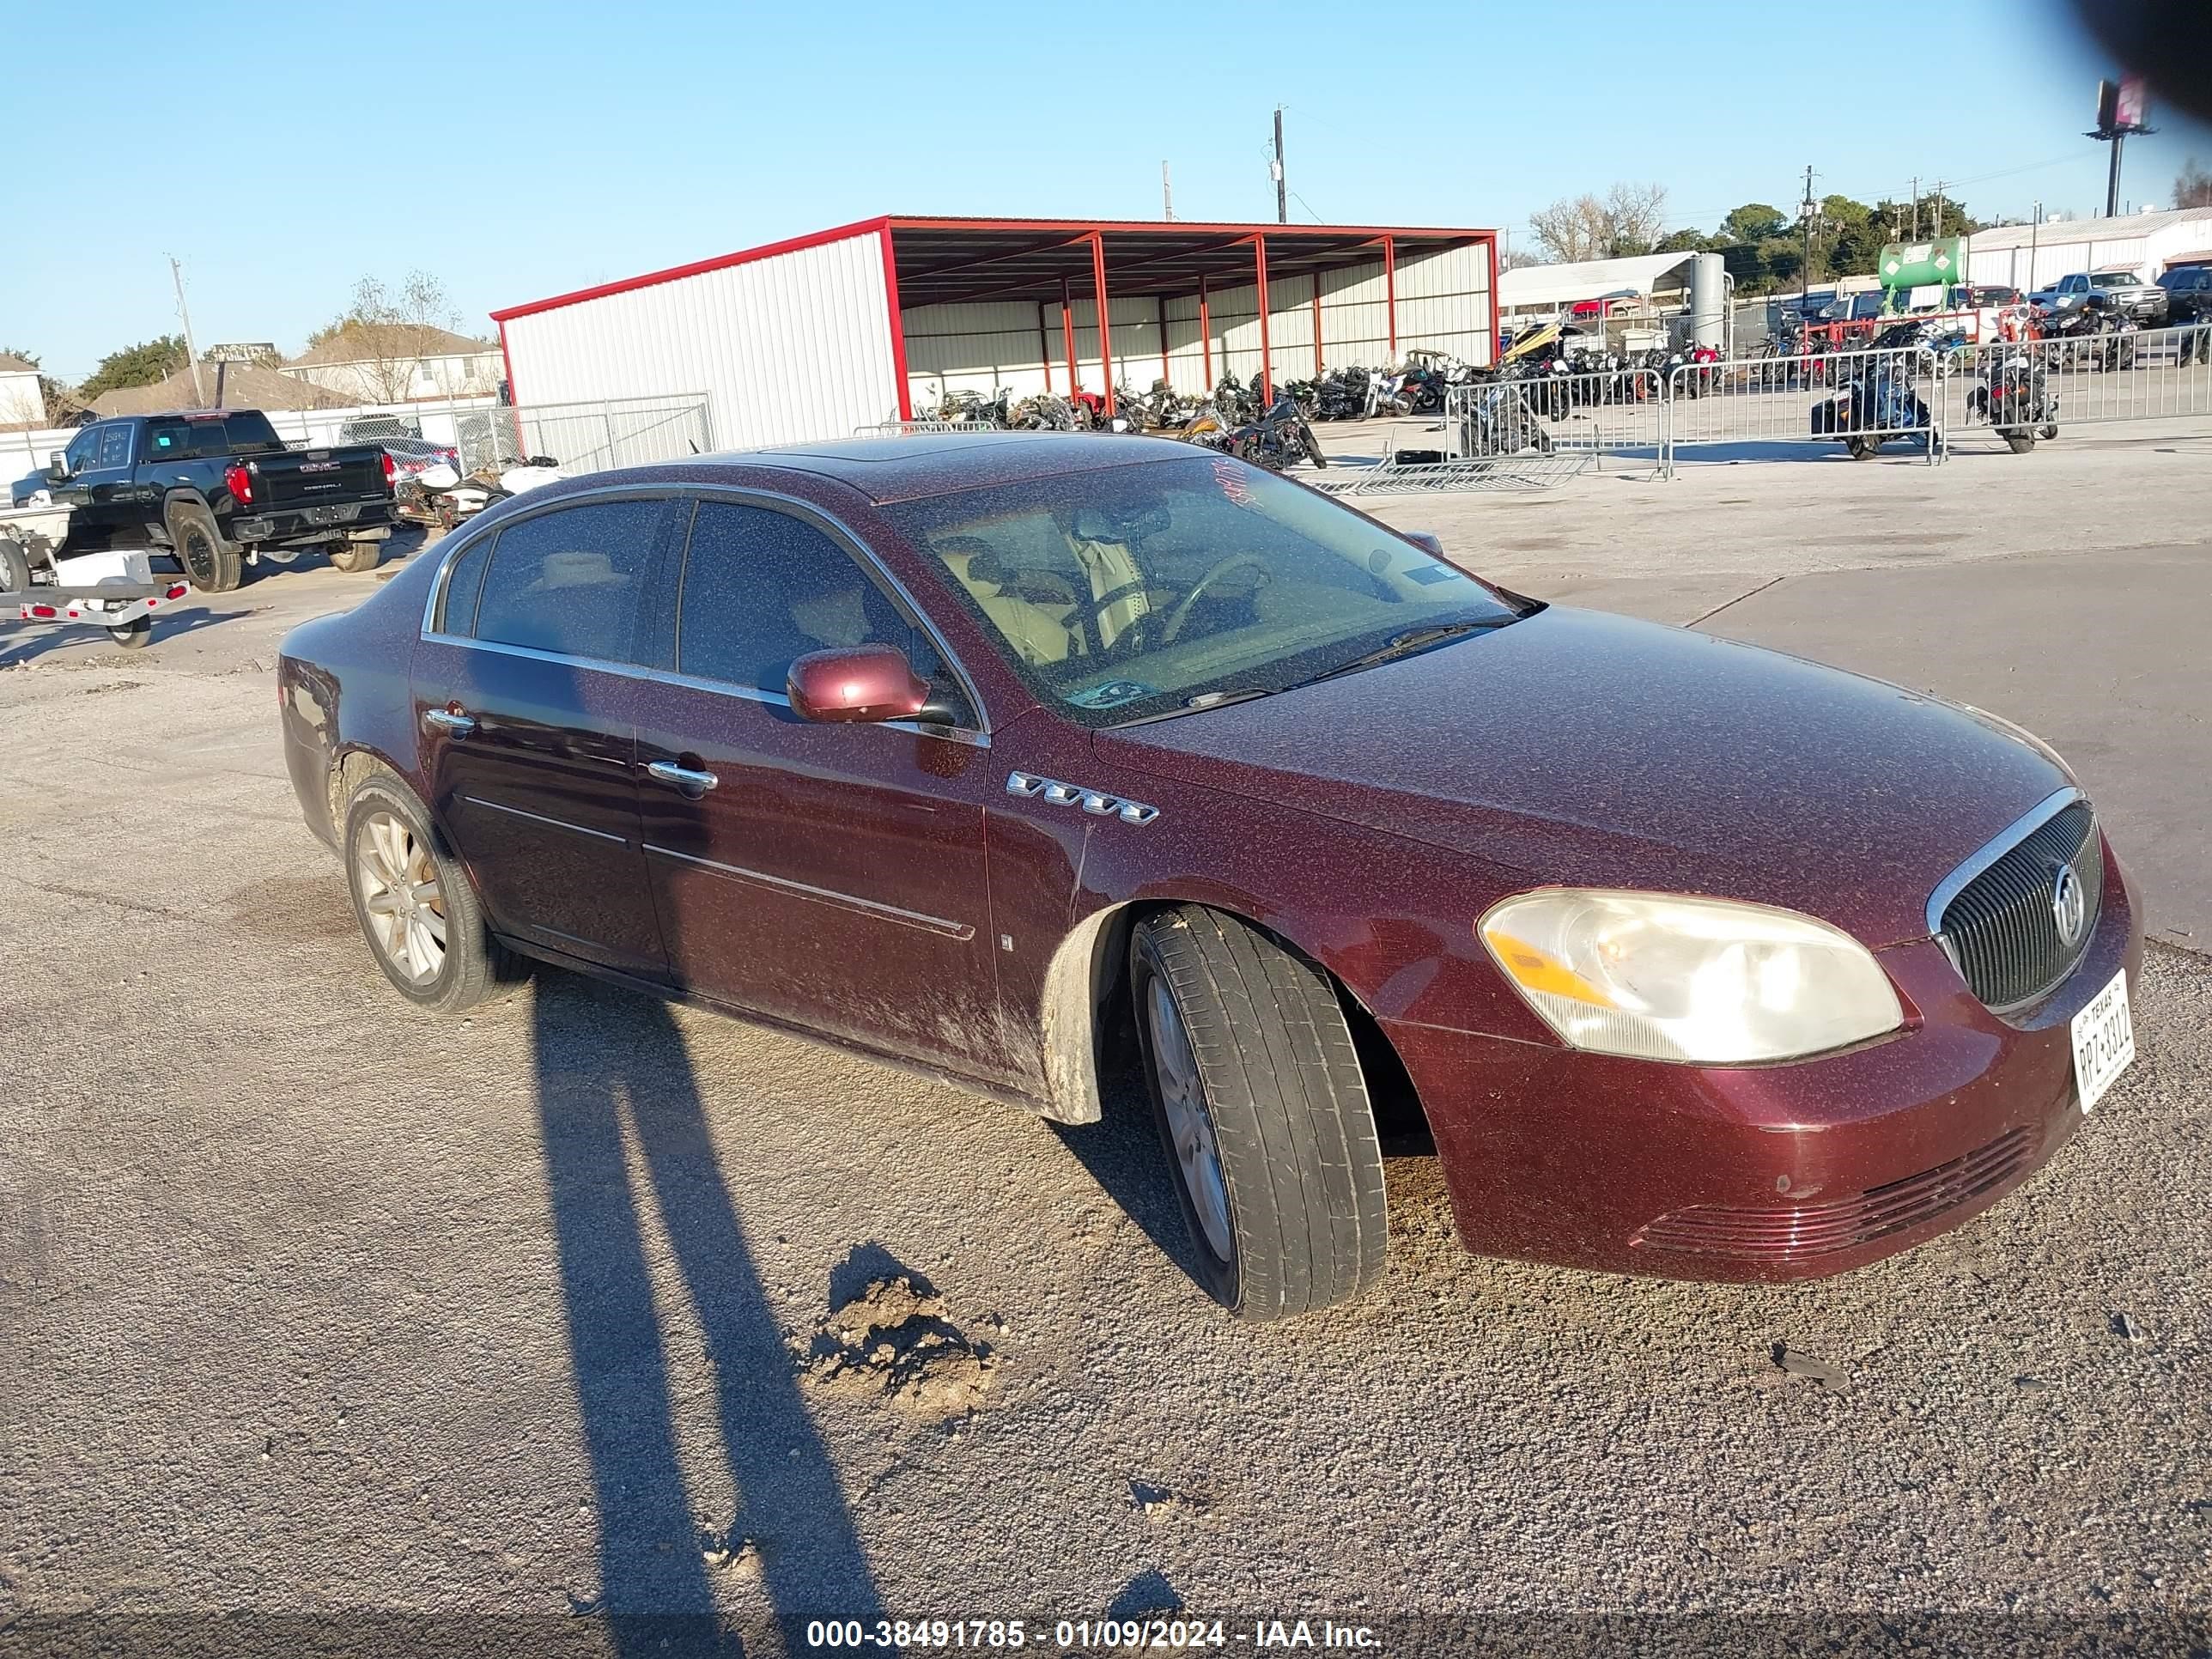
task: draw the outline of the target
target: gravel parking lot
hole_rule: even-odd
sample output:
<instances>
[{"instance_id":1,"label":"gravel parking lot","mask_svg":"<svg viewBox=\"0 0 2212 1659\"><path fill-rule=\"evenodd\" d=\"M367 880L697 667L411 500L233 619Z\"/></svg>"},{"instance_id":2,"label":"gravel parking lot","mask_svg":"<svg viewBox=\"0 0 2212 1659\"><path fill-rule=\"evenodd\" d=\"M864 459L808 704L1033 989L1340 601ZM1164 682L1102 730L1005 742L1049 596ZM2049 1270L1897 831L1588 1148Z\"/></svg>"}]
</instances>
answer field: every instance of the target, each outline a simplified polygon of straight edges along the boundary
<instances>
[{"instance_id":1,"label":"gravel parking lot","mask_svg":"<svg viewBox=\"0 0 2212 1659\"><path fill-rule=\"evenodd\" d=\"M1017 1619L1048 1643L1056 1620L1181 1610L1249 1639L1258 1620L1373 1626L1382 1651L1875 1651L1910 1634L1952 1651L2200 1651L2212 1636L2212 878L2204 874L2212 439L2118 428L2016 458L1690 470L1669 485L1610 470L1550 494L1385 506L1515 587L1751 638L1966 698L2041 729L2078 763L2145 888L2155 939L2135 996L2140 1060L2041 1178L1958 1233L1845 1279L1773 1290L1612 1279L1464 1256L1431 1163L1393 1162L1391 1273L1352 1310L1271 1328L1233 1324L1184 1278L1168 1175L1126 1085L1103 1126L1066 1130L829 1050L552 974L455 1027L423 1022L386 988L356 933L337 866L300 824L276 745L270 667L286 628L372 592L375 580L304 565L169 620L149 651L121 657L97 634L0 629L0 1651L118 1649L673 1652L633 1613L719 1615L759 1653L803 1644L809 1620ZM904 1273L933 1347L847 1364L832 1304Z\"/></svg>"}]
</instances>

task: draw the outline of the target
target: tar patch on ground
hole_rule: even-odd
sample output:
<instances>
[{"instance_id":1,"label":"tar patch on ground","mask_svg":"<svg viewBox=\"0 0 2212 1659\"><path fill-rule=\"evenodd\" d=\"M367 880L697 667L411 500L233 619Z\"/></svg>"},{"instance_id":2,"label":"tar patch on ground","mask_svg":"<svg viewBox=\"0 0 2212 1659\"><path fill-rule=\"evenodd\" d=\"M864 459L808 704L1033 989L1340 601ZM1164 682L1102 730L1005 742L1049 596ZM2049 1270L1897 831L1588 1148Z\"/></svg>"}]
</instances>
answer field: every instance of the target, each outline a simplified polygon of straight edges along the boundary
<instances>
[{"instance_id":1,"label":"tar patch on ground","mask_svg":"<svg viewBox=\"0 0 2212 1659\"><path fill-rule=\"evenodd\" d=\"M945 1302L930 1286L902 1272L873 1279L843 1302L816 1331L802 1360L802 1375L812 1386L856 1398L881 1400L916 1415L941 1419L967 1415L981 1406L997 1364L988 1346L973 1341L948 1318Z\"/></svg>"}]
</instances>

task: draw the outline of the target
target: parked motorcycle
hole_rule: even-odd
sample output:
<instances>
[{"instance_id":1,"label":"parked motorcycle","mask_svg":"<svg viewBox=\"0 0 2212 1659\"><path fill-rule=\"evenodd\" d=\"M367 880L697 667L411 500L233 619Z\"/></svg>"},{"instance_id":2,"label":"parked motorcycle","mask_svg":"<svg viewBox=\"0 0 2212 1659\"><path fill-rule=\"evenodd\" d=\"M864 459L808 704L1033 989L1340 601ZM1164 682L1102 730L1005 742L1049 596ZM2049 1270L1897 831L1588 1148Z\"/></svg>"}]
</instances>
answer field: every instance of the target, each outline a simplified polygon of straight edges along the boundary
<instances>
[{"instance_id":1,"label":"parked motorcycle","mask_svg":"<svg viewBox=\"0 0 2212 1659\"><path fill-rule=\"evenodd\" d=\"M1527 397L1517 377L1495 380L1470 393L1462 421L1460 454L1463 457L1498 457L1515 455L1532 448L1540 454L1550 454L1555 447L1552 435L1544 427L1538 410Z\"/></svg>"},{"instance_id":2,"label":"parked motorcycle","mask_svg":"<svg viewBox=\"0 0 2212 1659\"><path fill-rule=\"evenodd\" d=\"M2046 370L2033 351L2017 345L1990 365L1984 380L1968 393L1969 414L1989 422L2015 454L2031 451L2039 437L2055 439L2057 434L2057 399L2048 392Z\"/></svg>"},{"instance_id":3,"label":"parked motorcycle","mask_svg":"<svg viewBox=\"0 0 2212 1659\"><path fill-rule=\"evenodd\" d=\"M1226 445L1231 455L1279 472L1303 459L1310 459L1316 466L1325 468L1328 464L1304 415L1296 399L1285 392L1258 420L1234 429Z\"/></svg>"},{"instance_id":4,"label":"parked motorcycle","mask_svg":"<svg viewBox=\"0 0 2212 1659\"><path fill-rule=\"evenodd\" d=\"M1871 459L1881 445L1900 436L1916 436L1931 448L1935 441L1929 407L1917 392L1911 360L1886 356L1869 356L1844 360L1836 391L1814 403L1809 420L1813 436L1840 438L1854 459Z\"/></svg>"}]
</instances>

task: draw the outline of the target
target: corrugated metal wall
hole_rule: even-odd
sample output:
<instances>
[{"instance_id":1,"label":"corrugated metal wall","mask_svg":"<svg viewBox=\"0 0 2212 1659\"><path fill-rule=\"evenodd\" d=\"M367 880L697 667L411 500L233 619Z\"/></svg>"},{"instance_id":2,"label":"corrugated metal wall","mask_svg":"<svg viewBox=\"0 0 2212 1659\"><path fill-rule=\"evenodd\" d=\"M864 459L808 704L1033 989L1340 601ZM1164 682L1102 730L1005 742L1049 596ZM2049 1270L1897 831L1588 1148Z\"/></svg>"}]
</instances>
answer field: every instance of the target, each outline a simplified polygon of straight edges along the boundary
<instances>
[{"instance_id":1,"label":"corrugated metal wall","mask_svg":"<svg viewBox=\"0 0 2212 1659\"><path fill-rule=\"evenodd\" d=\"M709 398L716 444L740 447L847 434L857 426L898 417L880 237L872 232L514 319L504 326L517 401L529 405L705 391Z\"/></svg>"}]
</instances>

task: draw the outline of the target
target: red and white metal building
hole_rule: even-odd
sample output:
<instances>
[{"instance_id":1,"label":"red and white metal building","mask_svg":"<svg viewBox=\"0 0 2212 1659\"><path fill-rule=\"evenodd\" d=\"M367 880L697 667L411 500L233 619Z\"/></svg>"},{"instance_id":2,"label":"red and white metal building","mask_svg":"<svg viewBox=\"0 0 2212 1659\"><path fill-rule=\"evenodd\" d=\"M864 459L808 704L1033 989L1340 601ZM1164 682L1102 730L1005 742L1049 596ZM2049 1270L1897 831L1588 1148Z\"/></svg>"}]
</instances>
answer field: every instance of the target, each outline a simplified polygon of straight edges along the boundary
<instances>
[{"instance_id":1,"label":"red and white metal building","mask_svg":"<svg viewBox=\"0 0 2212 1659\"><path fill-rule=\"evenodd\" d=\"M715 443L735 447L846 434L860 426L930 414L951 390L1113 393L1165 378L1179 393L1203 393L1224 374L1280 381L1346 366L1383 367L1422 347L1485 365L1495 354L1498 268L1495 232L1468 229L883 216L495 312L514 402L527 405L696 392L708 395Z\"/></svg>"}]
</instances>

